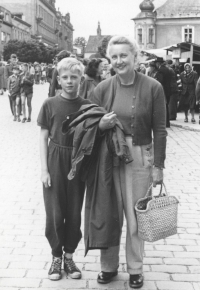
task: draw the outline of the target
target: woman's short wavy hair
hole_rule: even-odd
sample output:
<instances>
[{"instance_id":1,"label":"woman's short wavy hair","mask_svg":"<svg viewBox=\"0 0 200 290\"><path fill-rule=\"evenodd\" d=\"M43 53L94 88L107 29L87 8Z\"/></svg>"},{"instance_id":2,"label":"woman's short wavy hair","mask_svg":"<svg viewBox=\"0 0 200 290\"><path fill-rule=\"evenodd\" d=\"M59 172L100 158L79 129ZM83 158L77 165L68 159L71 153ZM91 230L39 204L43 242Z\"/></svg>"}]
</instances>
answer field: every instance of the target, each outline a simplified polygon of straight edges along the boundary
<instances>
[{"instance_id":1,"label":"woman's short wavy hair","mask_svg":"<svg viewBox=\"0 0 200 290\"><path fill-rule=\"evenodd\" d=\"M60 74L60 71L63 70L69 70L73 72L79 71L77 72L82 76L84 73L84 67L82 63L76 59L74 58L66 57L68 58L64 58L58 63L57 68L58 74Z\"/></svg>"},{"instance_id":2,"label":"woman's short wavy hair","mask_svg":"<svg viewBox=\"0 0 200 290\"><path fill-rule=\"evenodd\" d=\"M101 59L97 58L98 59L94 58L90 60L87 65L85 71L85 75L86 73L89 77L93 78L96 78L97 73L99 65L102 61Z\"/></svg>"},{"instance_id":3,"label":"woman's short wavy hair","mask_svg":"<svg viewBox=\"0 0 200 290\"><path fill-rule=\"evenodd\" d=\"M130 50L135 57L137 61L139 55L139 51L140 53L139 47L135 39L132 38L127 36L113 36L110 40L107 47L107 56L110 57L109 53L110 49L111 46L114 45L121 44L125 44L129 45L130 49Z\"/></svg>"}]
</instances>

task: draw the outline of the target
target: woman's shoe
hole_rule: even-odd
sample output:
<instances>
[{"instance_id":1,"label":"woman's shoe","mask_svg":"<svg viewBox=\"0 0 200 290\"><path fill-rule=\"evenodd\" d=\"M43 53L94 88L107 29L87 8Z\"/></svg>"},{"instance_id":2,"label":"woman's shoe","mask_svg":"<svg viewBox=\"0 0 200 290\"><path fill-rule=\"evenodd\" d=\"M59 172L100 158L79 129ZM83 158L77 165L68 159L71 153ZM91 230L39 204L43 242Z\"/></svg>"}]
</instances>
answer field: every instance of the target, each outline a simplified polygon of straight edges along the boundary
<instances>
[{"instance_id":1,"label":"woman's shoe","mask_svg":"<svg viewBox=\"0 0 200 290\"><path fill-rule=\"evenodd\" d=\"M13 121L17 121L17 119L18 118L14 117Z\"/></svg>"},{"instance_id":2,"label":"woman's shoe","mask_svg":"<svg viewBox=\"0 0 200 290\"><path fill-rule=\"evenodd\" d=\"M144 279L142 274L139 274L135 275L130 275L129 284L130 287L136 289L141 288L143 285L143 281Z\"/></svg>"},{"instance_id":3,"label":"woman's shoe","mask_svg":"<svg viewBox=\"0 0 200 290\"><path fill-rule=\"evenodd\" d=\"M27 122L31 122L31 119L30 116L27 120Z\"/></svg>"},{"instance_id":4,"label":"woman's shoe","mask_svg":"<svg viewBox=\"0 0 200 290\"><path fill-rule=\"evenodd\" d=\"M17 118L18 123L19 122L21 122L21 120L19 116Z\"/></svg>"},{"instance_id":5,"label":"woman's shoe","mask_svg":"<svg viewBox=\"0 0 200 290\"><path fill-rule=\"evenodd\" d=\"M192 117L191 121L194 125L196 122L197 121L193 118Z\"/></svg>"},{"instance_id":6,"label":"woman's shoe","mask_svg":"<svg viewBox=\"0 0 200 290\"><path fill-rule=\"evenodd\" d=\"M188 118L186 117L185 116L184 122L188 123L186 122L188 122Z\"/></svg>"},{"instance_id":7,"label":"woman's shoe","mask_svg":"<svg viewBox=\"0 0 200 290\"><path fill-rule=\"evenodd\" d=\"M98 274L97 281L97 282L101 284L105 284L110 283L115 276L117 276L118 272L119 271L113 272L106 272L102 271Z\"/></svg>"},{"instance_id":8,"label":"woman's shoe","mask_svg":"<svg viewBox=\"0 0 200 290\"><path fill-rule=\"evenodd\" d=\"M27 119L25 118L23 118L22 121L22 123L25 123Z\"/></svg>"}]
</instances>

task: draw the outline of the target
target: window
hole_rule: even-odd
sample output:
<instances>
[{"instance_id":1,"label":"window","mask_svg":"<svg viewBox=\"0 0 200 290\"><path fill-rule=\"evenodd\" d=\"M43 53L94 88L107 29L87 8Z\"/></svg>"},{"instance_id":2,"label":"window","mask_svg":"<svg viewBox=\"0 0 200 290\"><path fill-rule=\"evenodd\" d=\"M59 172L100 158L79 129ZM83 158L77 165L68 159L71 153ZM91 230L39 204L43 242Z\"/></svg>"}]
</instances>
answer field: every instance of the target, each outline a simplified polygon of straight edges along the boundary
<instances>
[{"instance_id":1,"label":"window","mask_svg":"<svg viewBox=\"0 0 200 290\"><path fill-rule=\"evenodd\" d=\"M6 41L7 43L10 39L10 34L7 34Z\"/></svg>"},{"instance_id":2,"label":"window","mask_svg":"<svg viewBox=\"0 0 200 290\"><path fill-rule=\"evenodd\" d=\"M188 25L187 27L183 27L182 34L182 41L192 43L194 42L194 27L192 27Z\"/></svg>"},{"instance_id":3,"label":"window","mask_svg":"<svg viewBox=\"0 0 200 290\"><path fill-rule=\"evenodd\" d=\"M139 28L138 31L138 43L141 44L142 42L142 28Z\"/></svg>"},{"instance_id":4,"label":"window","mask_svg":"<svg viewBox=\"0 0 200 290\"><path fill-rule=\"evenodd\" d=\"M5 32L1 32L1 41L4 42L5 42L6 38L6 33Z\"/></svg>"},{"instance_id":5,"label":"window","mask_svg":"<svg viewBox=\"0 0 200 290\"><path fill-rule=\"evenodd\" d=\"M43 18L43 22L47 24L51 27L53 27L54 23L54 21L53 16L46 11L43 7L39 6L39 17Z\"/></svg>"},{"instance_id":6,"label":"window","mask_svg":"<svg viewBox=\"0 0 200 290\"><path fill-rule=\"evenodd\" d=\"M149 28L149 43L154 43L154 29L153 28Z\"/></svg>"},{"instance_id":7,"label":"window","mask_svg":"<svg viewBox=\"0 0 200 290\"><path fill-rule=\"evenodd\" d=\"M9 14L7 12L5 15L5 21L9 22Z\"/></svg>"}]
</instances>

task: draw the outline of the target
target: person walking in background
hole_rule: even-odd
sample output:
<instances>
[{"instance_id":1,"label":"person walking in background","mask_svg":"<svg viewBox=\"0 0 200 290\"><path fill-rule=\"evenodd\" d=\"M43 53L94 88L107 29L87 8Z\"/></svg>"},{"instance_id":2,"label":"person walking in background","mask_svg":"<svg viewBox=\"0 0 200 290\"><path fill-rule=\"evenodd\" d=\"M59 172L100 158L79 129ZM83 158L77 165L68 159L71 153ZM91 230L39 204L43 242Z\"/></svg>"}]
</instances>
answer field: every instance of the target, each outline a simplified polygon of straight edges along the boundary
<instances>
[{"instance_id":1,"label":"person walking in background","mask_svg":"<svg viewBox=\"0 0 200 290\"><path fill-rule=\"evenodd\" d=\"M139 238L136 214L134 208L138 199L145 196L151 183L155 186L163 181L163 172L166 148L166 107L164 91L161 84L152 78L137 72L136 67L139 50L137 43L133 40L125 36L115 36L110 39L107 51L116 75L100 83L95 89L91 101L96 104L106 109L109 113L104 115L99 124L99 129L102 134L107 130L113 128L116 123L116 118L120 121L124 129L125 139L131 154L133 162L127 164L122 160L118 163L113 161L113 176L113 187L117 198L119 217L118 222L120 229L122 229L124 212L127 221L126 252L127 270L129 274L129 284L131 288L141 288L143 284L143 265L144 241ZM111 246L103 244L101 251L101 272L98 274L97 281L102 284L109 283L118 274L119 260L119 254L120 246ZM115 235L112 233L108 232L107 240ZM113 232L118 232L116 227ZM103 227L98 230L104 230ZM117 240L120 241L120 235ZM99 214L101 210L99 206Z\"/></svg>"},{"instance_id":2,"label":"person walking in background","mask_svg":"<svg viewBox=\"0 0 200 290\"><path fill-rule=\"evenodd\" d=\"M95 59L91 59L87 65L85 71L85 78L80 87L79 93L81 97L85 99L89 99L91 98L95 88L98 84L102 81L101 76L103 72L103 63L101 59L97 59L93 58Z\"/></svg>"},{"instance_id":3,"label":"person walking in background","mask_svg":"<svg viewBox=\"0 0 200 290\"><path fill-rule=\"evenodd\" d=\"M169 119L172 120L176 120L177 116L177 109L178 95L179 91L178 90L178 86L177 82L178 78L175 69L175 65L174 65L172 60L166 60L166 65L170 71L171 77L170 86L171 84L171 94L169 104Z\"/></svg>"},{"instance_id":4,"label":"person walking in background","mask_svg":"<svg viewBox=\"0 0 200 290\"><path fill-rule=\"evenodd\" d=\"M154 61L153 61L149 63L148 76L153 78L160 82L162 85L163 80L163 76L162 75L158 70Z\"/></svg>"},{"instance_id":5,"label":"person walking in background","mask_svg":"<svg viewBox=\"0 0 200 290\"><path fill-rule=\"evenodd\" d=\"M30 70L29 70L31 77L32 75L33 81L35 78L35 70L33 64L30 65Z\"/></svg>"},{"instance_id":6,"label":"person walking in background","mask_svg":"<svg viewBox=\"0 0 200 290\"><path fill-rule=\"evenodd\" d=\"M54 69L52 64L48 64L47 69L46 78L47 76L47 82L50 84L51 83L53 70Z\"/></svg>"},{"instance_id":7,"label":"person walking in background","mask_svg":"<svg viewBox=\"0 0 200 290\"><path fill-rule=\"evenodd\" d=\"M22 123L29 122L31 122L32 104L31 104L33 93L34 76L28 72L28 65L27 63L23 63L22 66L22 74L20 75L21 79L21 100L23 116ZM28 113L28 120L26 117L26 101L27 99Z\"/></svg>"},{"instance_id":8,"label":"person walking in background","mask_svg":"<svg viewBox=\"0 0 200 290\"><path fill-rule=\"evenodd\" d=\"M103 71L101 76L102 80L104 80L111 77L110 66L110 61L109 63L108 59L104 58L102 60L101 58L103 65L102 63L103 67Z\"/></svg>"},{"instance_id":9,"label":"person walking in background","mask_svg":"<svg viewBox=\"0 0 200 290\"><path fill-rule=\"evenodd\" d=\"M166 127L170 128L169 110L169 105L171 93L171 73L169 69L166 66L164 59L161 57L157 57L157 58L155 61L157 68L159 72L162 76L163 82L162 80L162 85L164 90L166 101Z\"/></svg>"},{"instance_id":10,"label":"person walking in background","mask_svg":"<svg viewBox=\"0 0 200 290\"><path fill-rule=\"evenodd\" d=\"M188 122L188 112L190 109L191 117L192 117L191 120L192 123L196 123L196 121L194 117L195 110L196 98L195 91L198 79L198 76L196 72L194 70L193 72L192 66L188 63L187 62L184 66L184 70L180 75L181 80L182 84L182 89L180 101L179 106L179 108L184 110L185 116L184 122Z\"/></svg>"},{"instance_id":11,"label":"person walking in background","mask_svg":"<svg viewBox=\"0 0 200 290\"><path fill-rule=\"evenodd\" d=\"M4 69L4 79L6 87L7 89L8 85L8 79L13 73L13 66L17 65L18 59L16 54L11 54L10 58L7 64ZM12 114L14 115L13 108L12 100L9 96L9 101Z\"/></svg>"},{"instance_id":12,"label":"person walking in background","mask_svg":"<svg viewBox=\"0 0 200 290\"><path fill-rule=\"evenodd\" d=\"M66 58L70 56L70 52L66 51L68 50L64 50L60 52L56 55L56 57L55 62L54 60L55 66L52 74L52 78L49 90L49 97L53 97L60 93L62 89L58 82L57 78L58 76L57 67L56 69L57 63L58 63L64 58Z\"/></svg>"},{"instance_id":13,"label":"person walking in background","mask_svg":"<svg viewBox=\"0 0 200 290\"><path fill-rule=\"evenodd\" d=\"M81 213L85 188L85 183L81 181L80 175L77 174L73 180L69 181L67 176L71 168L71 157L73 146L73 135L69 136L63 135L61 131L62 123L65 119L67 115L77 112L82 105L91 103L89 100L85 100L78 96L78 89L83 75L84 69L83 64L74 58L65 58L58 63L57 71L58 73L58 81L62 88L62 90L58 96L46 99L40 111L37 122L41 128L40 139L40 145L41 167L42 171L41 178L43 185L44 200L46 212L46 228L45 233L52 250L53 260L48 273L49 280L57 280L61 279L62 254L64 259L64 270L71 278L76 279L81 278L81 271L78 269L73 260L73 255L82 236L80 227L81 225Z\"/></svg>"},{"instance_id":14,"label":"person walking in background","mask_svg":"<svg viewBox=\"0 0 200 290\"><path fill-rule=\"evenodd\" d=\"M140 63L139 66L138 70L137 71L143 74L146 74L146 68L144 63Z\"/></svg>"},{"instance_id":15,"label":"person walking in background","mask_svg":"<svg viewBox=\"0 0 200 290\"><path fill-rule=\"evenodd\" d=\"M3 62L0 61L0 95L3 95L4 93L5 84L4 73L4 69Z\"/></svg>"},{"instance_id":16,"label":"person walking in background","mask_svg":"<svg viewBox=\"0 0 200 290\"><path fill-rule=\"evenodd\" d=\"M17 121L19 122L21 121L20 117L21 111L20 100L21 102L20 95L20 75L19 77L20 70L18 65L16 65L12 67L13 71L13 73L8 79L7 90L8 88L8 95L11 101L12 107L12 109L14 117L13 121Z\"/></svg>"},{"instance_id":17,"label":"person walking in background","mask_svg":"<svg viewBox=\"0 0 200 290\"><path fill-rule=\"evenodd\" d=\"M39 64L37 63L35 66L35 84L40 84L41 74L41 69Z\"/></svg>"}]
</instances>

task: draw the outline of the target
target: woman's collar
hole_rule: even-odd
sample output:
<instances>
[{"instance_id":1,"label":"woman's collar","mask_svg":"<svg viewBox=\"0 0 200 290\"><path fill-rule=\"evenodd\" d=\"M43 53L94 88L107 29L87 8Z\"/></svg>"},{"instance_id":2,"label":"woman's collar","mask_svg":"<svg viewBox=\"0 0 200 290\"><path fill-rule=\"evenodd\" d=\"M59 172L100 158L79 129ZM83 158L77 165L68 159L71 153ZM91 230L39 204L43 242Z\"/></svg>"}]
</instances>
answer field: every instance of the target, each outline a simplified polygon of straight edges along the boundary
<instances>
[{"instance_id":1,"label":"woman's collar","mask_svg":"<svg viewBox=\"0 0 200 290\"><path fill-rule=\"evenodd\" d=\"M134 76L131 82L127 84L122 83L118 74L116 74L116 78L120 86L131 86L135 84L138 76L138 74L136 70L134 70Z\"/></svg>"}]
</instances>

